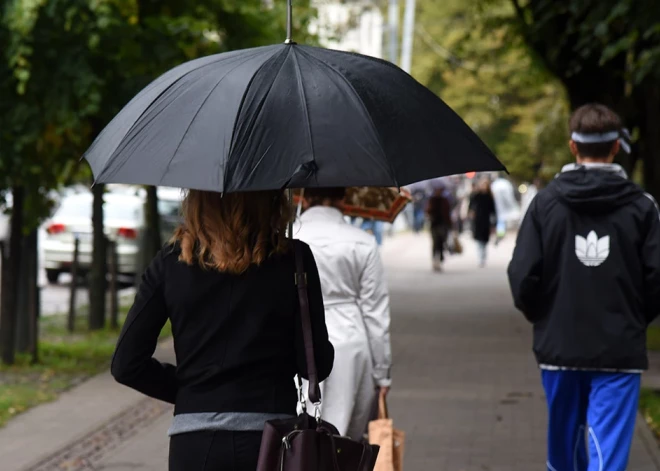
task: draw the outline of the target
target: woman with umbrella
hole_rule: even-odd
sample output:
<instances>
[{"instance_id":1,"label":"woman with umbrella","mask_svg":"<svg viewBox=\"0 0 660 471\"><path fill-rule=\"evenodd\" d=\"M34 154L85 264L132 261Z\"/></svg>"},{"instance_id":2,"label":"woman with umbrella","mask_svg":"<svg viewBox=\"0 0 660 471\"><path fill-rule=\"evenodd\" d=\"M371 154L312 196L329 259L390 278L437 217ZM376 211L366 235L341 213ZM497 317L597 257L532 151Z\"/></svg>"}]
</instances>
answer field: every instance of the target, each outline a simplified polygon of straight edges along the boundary
<instances>
[{"instance_id":1,"label":"woman with umbrella","mask_svg":"<svg viewBox=\"0 0 660 471\"><path fill-rule=\"evenodd\" d=\"M108 125L85 154L97 183L121 183L192 188L185 205L184 223L173 245L160 253L148 269L119 340L113 363L115 378L148 395L176 403L171 444L171 470L195 471L234 463L234 470L254 470L260 437L256 430L274 415L291 414L297 398L292 375L307 372L300 360L299 319L293 283L293 260L284 243L284 189L343 187L398 187L439 176L475 171L500 170L504 167L472 131L441 99L391 63L364 56L298 45L291 40L290 28L286 43L200 58L170 70L139 93ZM311 251L305 247L305 264L315 327L314 343L320 378L329 375L333 355L325 325L320 280ZM169 317L172 323L178 366L165 365L152 358L159 330ZM382 290L382 284L373 282L364 289ZM380 384L386 387L387 376L379 369ZM383 304L387 297L380 294L373 297Z\"/></svg>"},{"instance_id":2,"label":"woman with umbrella","mask_svg":"<svg viewBox=\"0 0 660 471\"><path fill-rule=\"evenodd\" d=\"M295 416L297 399L292 379L295 374L307 377L304 344L296 290L292 280L295 272L294 256L284 232L291 214L288 200L282 190L227 194L191 190L183 203L183 223L177 230L171 244L160 251L147 270L121 333L110 370L117 381L155 398L175 404L175 416L170 428L170 470L232 469L238 471L255 471L265 421ZM320 379L327 378L333 366L333 348L328 339L319 274L310 247L303 245L317 371ZM161 363L152 357L161 329L169 318L172 325L177 366Z\"/></svg>"},{"instance_id":3,"label":"woman with umbrella","mask_svg":"<svg viewBox=\"0 0 660 471\"><path fill-rule=\"evenodd\" d=\"M303 199L304 210L296 236L309 245L318 264L326 312L326 321L331 342L335 348L336 362L333 374L322 384L324 401L322 410L324 418L336 426L340 433L360 441L367 429L377 392L385 397L391 384L390 373L391 361L389 296L380 259L378 245L374 237L345 222L342 212L342 204L346 195L345 188L307 189Z\"/></svg>"}]
</instances>

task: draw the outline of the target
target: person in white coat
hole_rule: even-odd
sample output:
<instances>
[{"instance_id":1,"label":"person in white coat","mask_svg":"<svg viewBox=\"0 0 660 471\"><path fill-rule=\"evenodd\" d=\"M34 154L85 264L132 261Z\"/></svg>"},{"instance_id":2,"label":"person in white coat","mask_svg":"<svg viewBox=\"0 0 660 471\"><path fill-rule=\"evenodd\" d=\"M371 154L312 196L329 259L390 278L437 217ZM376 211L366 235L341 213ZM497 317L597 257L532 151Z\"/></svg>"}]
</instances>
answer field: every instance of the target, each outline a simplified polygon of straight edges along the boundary
<instances>
[{"instance_id":1,"label":"person in white coat","mask_svg":"<svg viewBox=\"0 0 660 471\"><path fill-rule=\"evenodd\" d=\"M318 266L323 294L327 326L330 340L335 349L335 366L330 376L322 385L322 418L336 426L341 434L356 439L361 439L366 432L378 393L386 395L391 384L390 372L391 362L389 293L384 279L378 244L373 236L346 222L340 209L345 192L344 188L306 189L303 205L304 210L294 236L310 246Z\"/></svg>"}]
</instances>

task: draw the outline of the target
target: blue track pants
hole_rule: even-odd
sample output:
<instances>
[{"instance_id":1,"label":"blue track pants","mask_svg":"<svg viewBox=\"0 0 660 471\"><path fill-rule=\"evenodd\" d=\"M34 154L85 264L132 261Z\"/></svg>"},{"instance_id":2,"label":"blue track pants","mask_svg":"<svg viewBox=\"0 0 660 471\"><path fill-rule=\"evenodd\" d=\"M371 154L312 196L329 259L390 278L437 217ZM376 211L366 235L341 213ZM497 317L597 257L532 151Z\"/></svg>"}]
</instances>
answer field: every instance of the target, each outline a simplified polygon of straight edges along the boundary
<instances>
[{"instance_id":1,"label":"blue track pants","mask_svg":"<svg viewBox=\"0 0 660 471\"><path fill-rule=\"evenodd\" d=\"M611 373L592 371L556 371L542 370L542 379L547 398L549 419L548 432L548 456L547 467L548 471L626 471L635 425L640 387L641 375L632 373Z\"/></svg>"}]
</instances>

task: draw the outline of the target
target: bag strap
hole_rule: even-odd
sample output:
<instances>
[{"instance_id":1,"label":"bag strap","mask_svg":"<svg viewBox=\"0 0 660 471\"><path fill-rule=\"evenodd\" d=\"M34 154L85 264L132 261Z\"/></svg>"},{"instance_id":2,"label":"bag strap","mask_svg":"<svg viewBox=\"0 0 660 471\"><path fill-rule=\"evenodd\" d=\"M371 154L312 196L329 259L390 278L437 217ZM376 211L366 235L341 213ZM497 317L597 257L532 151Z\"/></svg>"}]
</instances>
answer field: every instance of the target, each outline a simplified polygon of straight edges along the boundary
<instances>
[{"instance_id":1,"label":"bag strap","mask_svg":"<svg viewBox=\"0 0 660 471\"><path fill-rule=\"evenodd\" d=\"M303 258L302 245L299 241L293 241L294 255L296 268L295 281L298 291L298 295L300 307L300 315L302 323L302 328L309 385L308 392L308 398L313 403L318 405L321 401L321 395L319 382L315 359L308 295L307 275L305 271Z\"/></svg>"}]
</instances>

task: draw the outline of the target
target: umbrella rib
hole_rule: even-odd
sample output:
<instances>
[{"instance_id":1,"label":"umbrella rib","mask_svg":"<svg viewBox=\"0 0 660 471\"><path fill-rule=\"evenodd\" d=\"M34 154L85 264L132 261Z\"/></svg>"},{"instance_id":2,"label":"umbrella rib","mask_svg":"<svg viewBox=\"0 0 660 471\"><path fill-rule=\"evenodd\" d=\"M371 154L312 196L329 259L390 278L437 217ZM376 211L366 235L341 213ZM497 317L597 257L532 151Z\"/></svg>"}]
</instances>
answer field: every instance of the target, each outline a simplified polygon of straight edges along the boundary
<instances>
[{"instance_id":1,"label":"umbrella rib","mask_svg":"<svg viewBox=\"0 0 660 471\"><path fill-rule=\"evenodd\" d=\"M295 66L300 98L302 102L306 127L307 129L308 143L311 153L313 162L316 162L316 158L314 146L313 141L311 124L309 114L302 76L302 72L300 66L297 56L294 49L293 59Z\"/></svg>"},{"instance_id":2,"label":"umbrella rib","mask_svg":"<svg viewBox=\"0 0 660 471\"><path fill-rule=\"evenodd\" d=\"M214 92L228 75L254 57L254 55L246 58L224 74L212 88L202 102L184 132L163 173L161 176L161 181L169 171L170 167L189 131L204 106Z\"/></svg>"},{"instance_id":3,"label":"umbrella rib","mask_svg":"<svg viewBox=\"0 0 660 471\"><path fill-rule=\"evenodd\" d=\"M394 182L396 187L399 187L398 180L392 164L388 158L383 145L380 134L379 134L370 114L360 96L355 89L350 81L336 68L332 65L311 54L301 49L305 53L312 59L317 61L332 70L346 83L357 99L361 106L366 116L383 154L385 160L388 164L391 176Z\"/></svg>"},{"instance_id":4,"label":"umbrella rib","mask_svg":"<svg viewBox=\"0 0 660 471\"><path fill-rule=\"evenodd\" d=\"M227 58L219 57L223 54L218 54L218 59L204 64L190 70L176 79L169 85L154 99L146 107L124 135L125 136L129 136L136 128L138 124L152 106L155 103L166 93L178 84L186 77L207 67L213 66ZM113 151L111 156L107 161L97 180L105 177L107 169L115 156L128 145L128 142L123 142L123 138ZM168 107L165 107L156 114L149 122L153 121L160 114ZM248 57L251 58L258 56L262 51L254 51L256 52ZM83 157L93 149L95 143L93 143L89 150L83 155ZM115 169L114 174L119 170ZM102 136L98 135L97 139ZM130 106L130 101L127 106Z\"/></svg>"},{"instance_id":5,"label":"umbrella rib","mask_svg":"<svg viewBox=\"0 0 660 471\"><path fill-rule=\"evenodd\" d=\"M163 95L169 91L183 79L192 73L208 66L214 65L219 61L213 61L194 69L192 69L179 77L158 94L158 96L147 105L125 134L125 136L129 136L135 129L137 125L154 103L158 101ZM119 141L111 156L106 163L106 168L112 160L118 149L126 147L126 142L122 147L122 141ZM94 142L85 154L83 154L83 158L94 148ZM105 168L99 176L99 178L103 177L105 172ZM136 95L133 99L137 99ZM129 102L127 108L131 103Z\"/></svg>"},{"instance_id":6,"label":"umbrella rib","mask_svg":"<svg viewBox=\"0 0 660 471\"><path fill-rule=\"evenodd\" d=\"M455 115L463 122L470 133L466 134L462 133L462 136L471 142L477 143L480 147L484 148L485 152L491 160L493 160L502 167L503 170L509 173L505 166L499 160L492 151L479 137L473 129L462 119L460 115L443 101L442 101L440 97L426 87L421 84L410 74L404 71L399 67L391 62L383 59L354 52L342 52L342 54L352 55L358 58L379 64L388 67L406 75L420 86L424 88L436 98L440 99L445 107Z\"/></svg>"},{"instance_id":7,"label":"umbrella rib","mask_svg":"<svg viewBox=\"0 0 660 471\"><path fill-rule=\"evenodd\" d=\"M242 97L241 102L236 113L237 117L232 131L231 144L228 156L228 162L234 152L236 144L235 139L239 122L238 117L242 114L246 99L254 80L268 61L264 61L264 62L253 75L250 80ZM285 57L277 72L272 80L268 89L260 101L257 107L257 113L255 113L251 120L250 126L250 134L248 139L251 139L254 132L254 127L253 125L256 121L257 117L261 112L266 101L270 95L272 89L284 66L287 57ZM227 176L226 172L223 176L223 191L225 190L227 182ZM284 53L288 56L293 47L287 46ZM257 167L260 164L264 157L263 155L257 164ZM250 172L250 176L254 173L256 166ZM271 58L275 57L275 53Z\"/></svg>"}]
</instances>

